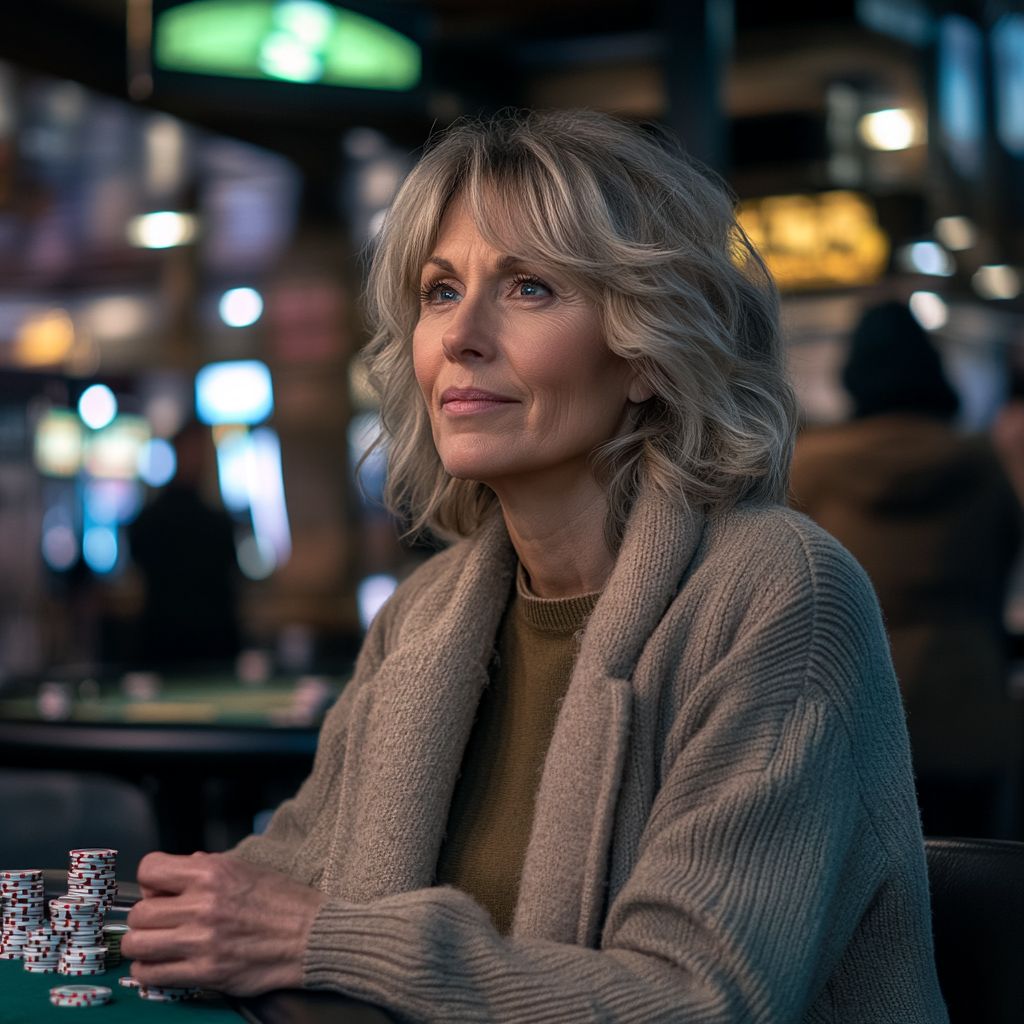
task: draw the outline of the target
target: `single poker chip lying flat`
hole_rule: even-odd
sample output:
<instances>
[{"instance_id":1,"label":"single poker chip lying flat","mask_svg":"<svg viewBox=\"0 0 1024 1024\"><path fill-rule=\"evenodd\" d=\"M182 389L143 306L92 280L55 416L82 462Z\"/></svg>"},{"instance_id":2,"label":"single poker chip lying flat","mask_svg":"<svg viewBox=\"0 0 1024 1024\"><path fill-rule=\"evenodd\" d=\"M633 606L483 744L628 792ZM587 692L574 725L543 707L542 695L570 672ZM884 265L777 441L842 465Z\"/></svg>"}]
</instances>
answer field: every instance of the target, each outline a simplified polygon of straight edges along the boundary
<instances>
[{"instance_id":1,"label":"single poker chip lying flat","mask_svg":"<svg viewBox=\"0 0 1024 1024\"><path fill-rule=\"evenodd\" d=\"M122 976L119 980L119 985L128 988L140 988L140 983L136 979L130 976Z\"/></svg>"},{"instance_id":2,"label":"single poker chip lying flat","mask_svg":"<svg viewBox=\"0 0 1024 1024\"><path fill-rule=\"evenodd\" d=\"M182 1001L192 998L198 994L202 989L196 988L157 986L139 986L139 997L153 1001L162 1001L169 1002Z\"/></svg>"},{"instance_id":3,"label":"single poker chip lying flat","mask_svg":"<svg viewBox=\"0 0 1024 1024\"><path fill-rule=\"evenodd\" d=\"M0 878L8 880L41 880L43 877L42 869L6 869L0 871Z\"/></svg>"},{"instance_id":4,"label":"single poker chip lying flat","mask_svg":"<svg viewBox=\"0 0 1024 1024\"><path fill-rule=\"evenodd\" d=\"M87 984L69 984L55 987L49 990L51 995L61 998L109 998L112 994L112 990L106 986Z\"/></svg>"}]
</instances>

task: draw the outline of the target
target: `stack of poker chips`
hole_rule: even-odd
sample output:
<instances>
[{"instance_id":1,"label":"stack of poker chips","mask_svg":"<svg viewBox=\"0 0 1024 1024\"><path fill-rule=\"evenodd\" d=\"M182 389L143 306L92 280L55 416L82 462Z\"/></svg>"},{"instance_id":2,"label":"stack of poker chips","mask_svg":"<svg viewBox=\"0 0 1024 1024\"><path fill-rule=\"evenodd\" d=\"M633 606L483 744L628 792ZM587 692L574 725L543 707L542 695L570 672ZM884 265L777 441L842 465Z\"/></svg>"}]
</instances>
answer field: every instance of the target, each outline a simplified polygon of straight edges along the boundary
<instances>
[{"instance_id":1,"label":"stack of poker chips","mask_svg":"<svg viewBox=\"0 0 1024 1024\"><path fill-rule=\"evenodd\" d=\"M0 940L0 959L22 959L28 932L42 927L44 923L44 883L41 869L0 870L0 894L3 900L2 936Z\"/></svg>"},{"instance_id":2,"label":"stack of poker chips","mask_svg":"<svg viewBox=\"0 0 1024 1024\"><path fill-rule=\"evenodd\" d=\"M102 1005L108 1002L111 996L111 989L104 986L92 985L72 985L61 985L50 990L50 1001L53 1005L67 1007L92 1006Z\"/></svg>"},{"instance_id":3,"label":"stack of poker chips","mask_svg":"<svg viewBox=\"0 0 1024 1024\"><path fill-rule=\"evenodd\" d=\"M201 990L197 988L186 988L159 986L139 986L139 994L141 998L151 1001L166 1002L176 1002L190 999L197 995Z\"/></svg>"},{"instance_id":4,"label":"stack of poker chips","mask_svg":"<svg viewBox=\"0 0 1024 1024\"><path fill-rule=\"evenodd\" d=\"M79 977L100 974L106 970L105 960L106 954L106 947L102 946L84 947L66 948L61 955L58 969L60 973L68 976Z\"/></svg>"},{"instance_id":5,"label":"stack of poker chips","mask_svg":"<svg viewBox=\"0 0 1024 1024\"><path fill-rule=\"evenodd\" d=\"M107 948L106 967L111 968L119 965L121 961L121 941L123 937L129 930L129 925L121 923L111 923L103 925L102 931L103 935L103 944Z\"/></svg>"},{"instance_id":6,"label":"stack of poker chips","mask_svg":"<svg viewBox=\"0 0 1024 1024\"><path fill-rule=\"evenodd\" d=\"M61 940L59 934L55 932L49 924L45 924L43 927L29 931L23 950L24 969L31 973L52 973L58 969L61 953Z\"/></svg>"},{"instance_id":7,"label":"stack of poker chips","mask_svg":"<svg viewBox=\"0 0 1024 1024\"><path fill-rule=\"evenodd\" d=\"M88 961L88 973L99 973L105 969L106 948L103 944L102 911L100 904L94 900L88 900L81 896L68 895L50 900L50 916L52 929L61 936L63 951L57 970L63 974L87 969L83 966ZM82 952L100 950L87 958L80 956ZM77 951L77 955L67 956Z\"/></svg>"},{"instance_id":8,"label":"stack of poker chips","mask_svg":"<svg viewBox=\"0 0 1024 1024\"><path fill-rule=\"evenodd\" d=\"M116 850L104 848L70 850L70 868L68 872L68 894L80 896L99 902L104 910L109 909L117 892L116 871Z\"/></svg>"}]
</instances>

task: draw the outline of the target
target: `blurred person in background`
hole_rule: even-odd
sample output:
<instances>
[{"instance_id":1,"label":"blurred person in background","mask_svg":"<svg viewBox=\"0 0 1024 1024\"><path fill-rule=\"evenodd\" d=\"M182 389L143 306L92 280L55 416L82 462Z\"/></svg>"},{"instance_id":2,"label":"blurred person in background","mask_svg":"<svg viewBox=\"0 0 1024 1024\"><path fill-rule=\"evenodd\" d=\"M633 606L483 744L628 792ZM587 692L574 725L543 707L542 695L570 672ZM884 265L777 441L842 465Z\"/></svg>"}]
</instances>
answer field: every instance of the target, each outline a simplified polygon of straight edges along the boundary
<instances>
[{"instance_id":1,"label":"blurred person in background","mask_svg":"<svg viewBox=\"0 0 1024 1024\"><path fill-rule=\"evenodd\" d=\"M235 587L236 559L232 522L225 512L209 507L199 491L213 449L208 430L195 421L185 426L174 441L178 467L175 476L154 501L145 508L131 526L129 536L132 554L147 583L140 640L140 660L148 667L177 663L200 662L234 658L239 648Z\"/></svg>"},{"instance_id":2,"label":"blurred person in background","mask_svg":"<svg viewBox=\"0 0 1024 1024\"><path fill-rule=\"evenodd\" d=\"M1007 692L1007 641L1002 620L1009 574L1020 542L1020 509L997 454L985 437L959 435L950 425L960 403L944 374L939 355L906 306L894 301L867 311L855 332L842 380L855 402L855 418L842 424L806 429L797 439L791 481L791 503L841 541L867 570L879 596L906 710L925 834L1015 838L1019 827L1017 791L1021 735L1020 709Z\"/></svg>"},{"instance_id":3,"label":"blurred person in background","mask_svg":"<svg viewBox=\"0 0 1024 1024\"><path fill-rule=\"evenodd\" d=\"M1020 364L1021 354L1018 350L1009 367L1010 381L1010 393L1007 401L995 419L992 429L992 439L1020 501L1024 507L1024 365Z\"/></svg>"}]
</instances>

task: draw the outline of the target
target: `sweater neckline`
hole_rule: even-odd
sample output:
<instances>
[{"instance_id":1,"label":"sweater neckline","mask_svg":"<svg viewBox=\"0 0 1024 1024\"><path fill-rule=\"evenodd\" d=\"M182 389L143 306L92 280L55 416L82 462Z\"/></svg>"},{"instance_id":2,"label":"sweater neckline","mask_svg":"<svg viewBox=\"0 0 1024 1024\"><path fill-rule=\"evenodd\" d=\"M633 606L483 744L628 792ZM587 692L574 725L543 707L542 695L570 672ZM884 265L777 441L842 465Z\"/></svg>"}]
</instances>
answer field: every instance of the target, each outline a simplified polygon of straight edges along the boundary
<instances>
[{"instance_id":1,"label":"sweater neckline","mask_svg":"<svg viewBox=\"0 0 1024 1024\"><path fill-rule=\"evenodd\" d=\"M596 605L600 592L559 599L547 599L536 596L529 589L524 567L519 563L517 568L515 590L515 597L524 618L534 628L562 633L574 633L582 628Z\"/></svg>"}]
</instances>

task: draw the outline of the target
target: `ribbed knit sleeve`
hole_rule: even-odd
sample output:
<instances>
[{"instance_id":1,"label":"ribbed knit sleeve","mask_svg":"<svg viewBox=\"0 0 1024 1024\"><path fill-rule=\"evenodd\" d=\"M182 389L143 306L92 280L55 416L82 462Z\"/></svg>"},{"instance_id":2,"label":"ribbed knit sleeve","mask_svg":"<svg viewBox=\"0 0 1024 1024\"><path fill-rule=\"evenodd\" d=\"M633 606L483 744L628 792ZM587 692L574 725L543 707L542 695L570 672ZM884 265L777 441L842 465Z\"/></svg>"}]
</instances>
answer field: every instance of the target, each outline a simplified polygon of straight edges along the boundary
<instances>
[{"instance_id":1,"label":"ribbed knit sleeve","mask_svg":"<svg viewBox=\"0 0 1024 1024\"><path fill-rule=\"evenodd\" d=\"M674 665L672 713L664 711L653 798L631 873L608 907L599 950L537 939L500 937L474 901L452 888L419 889L359 905L332 899L323 906L313 927L304 962L307 986L335 989L378 1003L405 1020L447 1022L604 1022L762 1022L831 1021L844 1024L942 1024L947 1018L932 968L925 870L900 707L876 602L863 573L843 550L795 516L771 533L757 523L735 537L736 557L695 570L667 619L677 616L673 642L644 653L649 662ZM756 571L761 557L772 559L773 573ZM637 673L656 669L642 660Z\"/></svg>"}]
</instances>

